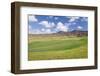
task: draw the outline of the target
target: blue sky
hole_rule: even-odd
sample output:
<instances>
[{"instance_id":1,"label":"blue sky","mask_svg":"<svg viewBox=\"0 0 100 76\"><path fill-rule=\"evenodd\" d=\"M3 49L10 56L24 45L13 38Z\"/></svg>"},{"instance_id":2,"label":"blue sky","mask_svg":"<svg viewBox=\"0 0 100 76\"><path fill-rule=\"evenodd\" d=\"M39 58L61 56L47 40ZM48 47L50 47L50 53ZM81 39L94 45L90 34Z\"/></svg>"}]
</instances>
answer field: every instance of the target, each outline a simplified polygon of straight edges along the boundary
<instances>
[{"instance_id":1,"label":"blue sky","mask_svg":"<svg viewBox=\"0 0 100 76\"><path fill-rule=\"evenodd\" d=\"M28 24L29 30L29 34L48 34L55 33L61 31L67 32L71 31L76 30L88 31L88 17L84 17L74 16L54 16L50 15L52 16L48 15L29 15L28 18Z\"/></svg>"}]
</instances>

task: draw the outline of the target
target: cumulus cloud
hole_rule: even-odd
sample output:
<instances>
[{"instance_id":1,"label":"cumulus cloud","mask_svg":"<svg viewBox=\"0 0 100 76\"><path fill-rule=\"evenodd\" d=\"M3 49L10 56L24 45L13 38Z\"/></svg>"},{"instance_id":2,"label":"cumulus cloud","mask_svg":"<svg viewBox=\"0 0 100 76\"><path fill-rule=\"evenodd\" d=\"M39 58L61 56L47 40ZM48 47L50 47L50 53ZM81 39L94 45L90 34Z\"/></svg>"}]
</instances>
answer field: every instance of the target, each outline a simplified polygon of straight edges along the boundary
<instances>
[{"instance_id":1,"label":"cumulus cloud","mask_svg":"<svg viewBox=\"0 0 100 76\"><path fill-rule=\"evenodd\" d=\"M29 34L41 34L42 32L38 29L33 29L35 30L31 30L30 29Z\"/></svg>"},{"instance_id":2,"label":"cumulus cloud","mask_svg":"<svg viewBox=\"0 0 100 76\"><path fill-rule=\"evenodd\" d=\"M52 33L51 29L46 29L42 28L41 30L41 34L48 34Z\"/></svg>"},{"instance_id":3,"label":"cumulus cloud","mask_svg":"<svg viewBox=\"0 0 100 76\"><path fill-rule=\"evenodd\" d=\"M73 22L78 19L79 19L79 17L75 17L74 16L70 17L67 18L70 18L69 22Z\"/></svg>"},{"instance_id":4,"label":"cumulus cloud","mask_svg":"<svg viewBox=\"0 0 100 76\"><path fill-rule=\"evenodd\" d=\"M76 28L79 30L83 29L83 27L79 26Z\"/></svg>"},{"instance_id":5,"label":"cumulus cloud","mask_svg":"<svg viewBox=\"0 0 100 76\"><path fill-rule=\"evenodd\" d=\"M60 31L68 32L66 31L68 31L68 27L63 24L62 22L58 22L57 25L56 29Z\"/></svg>"},{"instance_id":6,"label":"cumulus cloud","mask_svg":"<svg viewBox=\"0 0 100 76\"><path fill-rule=\"evenodd\" d=\"M51 29L47 29L41 28L43 29L39 29L29 30L29 34L51 34L52 33Z\"/></svg>"},{"instance_id":7,"label":"cumulus cloud","mask_svg":"<svg viewBox=\"0 0 100 76\"><path fill-rule=\"evenodd\" d=\"M43 25L45 28L51 28L55 26L56 25L52 22L45 21L41 21L39 24Z\"/></svg>"},{"instance_id":8,"label":"cumulus cloud","mask_svg":"<svg viewBox=\"0 0 100 76\"><path fill-rule=\"evenodd\" d=\"M43 28L40 30L43 32L46 30Z\"/></svg>"},{"instance_id":9,"label":"cumulus cloud","mask_svg":"<svg viewBox=\"0 0 100 76\"><path fill-rule=\"evenodd\" d=\"M54 24L56 23L52 22L49 24L53 27L56 25Z\"/></svg>"},{"instance_id":10,"label":"cumulus cloud","mask_svg":"<svg viewBox=\"0 0 100 76\"><path fill-rule=\"evenodd\" d=\"M46 29L45 33L49 33L47 34L52 33L51 30L52 29Z\"/></svg>"},{"instance_id":11,"label":"cumulus cloud","mask_svg":"<svg viewBox=\"0 0 100 76\"><path fill-rule=\"evenodd\" d=\"M29 16L29 21L37 22L38 21L36 17L33 15L31 16Z\"/></svg>"},{"instance_id":12,"label":"cumulus cloud","mask_svg":"<svg viewBox=\"0 0 100 76\"><path fill-rule=\"evenodd\" d=\"M44 27L49 28L51 27L48 22L49 21L41 21L39 24L43 25Z\"/></svg>"}]
</instances>

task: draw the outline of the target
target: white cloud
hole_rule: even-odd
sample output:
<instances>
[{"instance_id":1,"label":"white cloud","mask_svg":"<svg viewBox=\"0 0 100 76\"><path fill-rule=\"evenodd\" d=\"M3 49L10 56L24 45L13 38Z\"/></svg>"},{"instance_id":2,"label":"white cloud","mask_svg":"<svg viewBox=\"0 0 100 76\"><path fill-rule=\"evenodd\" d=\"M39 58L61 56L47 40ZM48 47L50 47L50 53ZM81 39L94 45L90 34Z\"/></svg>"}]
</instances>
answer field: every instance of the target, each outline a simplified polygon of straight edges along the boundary
<instances>
[{"instance_id":1,"label":"white cloud","mask_svg":"<svg viewBox=\"0 0 100 76\"><path fill-rule=\"evenodd\" d=\"M70 17L67 18L70 18L69 22L73 22L78 19L79 19L79 17L75 17L74 16Z\"/></svg>"},{"instance_id":2,"label":"white cloud","mask_svg":"<svg viewBox=\"0 0 100 76\"><path fill-rule=\"evenodd\" d=\"M55 26L56 25L52 22L45 21L41 21L39 24L43 25L45 28L51 28Z\"/></svg>"},{"instance_id":3,"label":"white cloud","mask_svg":"<svg viewBox=\"0 0 100 76\"><path fill-rule=\"evenodd\" d=\"M57 25L56 29L60 31L68 32L66 31L68 31L68 27L63 24L62 22L58 22Z\"/></svg>"},{"instance_id":4,"label":"white cloud","mask_svg":"<svg viewBox=\"0 0 100 76\"><path fill-rule=\"evenodd\" d=\"M45 33L49 33L47 34L52 33L50 29L46 29Z\"/></svg>"},{"instance_id":5,"label":"white cloud","mask_svg":"<svg viewBox=\"0 0 100 76\"><path fill-rule=\"evenodd\" d=\"M43 29L39 29L29 30L29 34L49 34L54 33L50 30L52 29L47 29L41 28Z\"/></svg>"},{"instance_id":6,"label":"white cloud","mask_svg":"<svg viewBox=\"0 0 100 76\"><path fill-rule=\"evenodd\" d=\"M76 28L79 30L83 29L83 27L79 26Z\"/></svg>"},{"instance_id":7,"label":"white cloud","mask_svg":"<svg viewBox=\"0 0 100 76\"><path fill-rule=\"evenodd\" d=\"M43 28L40 30L43 32L46 30Z\"/></svg>"},{"instance_id":8,"label":"white cloud","mask_svg":"<svg viewBox=\"0 0 100 76\"><path fill-rule=\"evenodd\" d=\"M31 31L30 29L29 34L41 34L42 32L40 30L36 29L32 30Z\"/></svg>"},{"instance_id":9,"label":"white cloud","mask_svg":"<svg viewBox=\"0 0 100 76\"><path fill-rule=\"evenodd\" d=\"M40 34L43 33L39 30L35 30L35 34Z\"/></svg>"},{"instance_id":10,"label":"white cloud","mask_svg":"<svg viewBox=\"0 0 100 76\"><path fill-rule=\"evenodd\" d=\"M55 23L53 22L49 24L53 27L55 26Z\"/></svg>"},{"instance_id":11,"label":"white cloud","mask_svg":"<svg viewBox=\"0 0 100 76\"><path fill-rule=\"evenodd\" d=\"M48 22L49 21L41 21L39 24L43 25L44 27L49 28L51 27Z\"/></svg>"},{"instance_id":12,"label":"white cloud","mask_svg":"<svg viewBox=\"0 0 100 76\"><path fill-rule=\"evenodd\" d=\"M38 21L36 17L33 15L31 16L29 16L29 21L37 22Z\"/></svg>"}]
</instances>

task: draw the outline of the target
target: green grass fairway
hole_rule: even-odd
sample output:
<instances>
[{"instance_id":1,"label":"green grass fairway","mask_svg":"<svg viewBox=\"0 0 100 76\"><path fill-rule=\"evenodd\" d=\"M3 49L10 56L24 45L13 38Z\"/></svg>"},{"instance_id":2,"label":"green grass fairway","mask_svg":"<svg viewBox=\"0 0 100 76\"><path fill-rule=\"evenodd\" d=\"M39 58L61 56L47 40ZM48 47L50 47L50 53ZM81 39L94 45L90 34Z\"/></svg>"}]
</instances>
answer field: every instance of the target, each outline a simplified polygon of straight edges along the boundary
<instances>
[{"instance_id":1,"label":"green grass fairway","mask_svg":"<svg viewBox=\"0 0 100 76\"><path fill-rule=\"evenodd\" d=\"M59 37L57 36L53 37L33 37L29 38L28 49L28 60L47 60L62 59L78 59L87 58L88 56L88 52L87 47L88 49L87 44L87 37L78 37L72 36L74 37L60 36Z\"/></svg>"}]
</instances>

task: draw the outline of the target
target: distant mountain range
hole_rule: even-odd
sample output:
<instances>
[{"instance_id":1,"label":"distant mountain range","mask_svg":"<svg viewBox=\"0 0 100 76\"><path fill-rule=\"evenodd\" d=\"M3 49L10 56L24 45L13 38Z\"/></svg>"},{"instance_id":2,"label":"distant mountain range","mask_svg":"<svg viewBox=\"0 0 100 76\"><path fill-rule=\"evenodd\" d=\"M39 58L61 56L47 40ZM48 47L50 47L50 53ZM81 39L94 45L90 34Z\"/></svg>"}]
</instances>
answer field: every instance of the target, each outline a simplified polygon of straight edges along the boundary
<instances>
[{"instance_id":1,"label":"distant mountain range","mask_svg":"<svg viewBox=\"0 0 100 76\"><path fill-rule=\"evenodd\" d=\"M79 37L83 36L87 36L88 35L88 31L76 30L75 30L68 32L60 31L56 33L48 34L29 34L29 36L48 36L46 35L51 36L79 36Z\"/></svg>"},{"instance_id":2,"label":"distant mountain range","mask_svg":"<svg viewBox=\"0 0 100 76\"><path fill-rule=\"evenodd\" d=\"M87 36L88 35L88 31L84 31L76 30L72 30L74 31L66 32L60 31L57 33L55 34L60 34L70 36L74 35L72 36Z\"/></svg>"}]
</instances>

